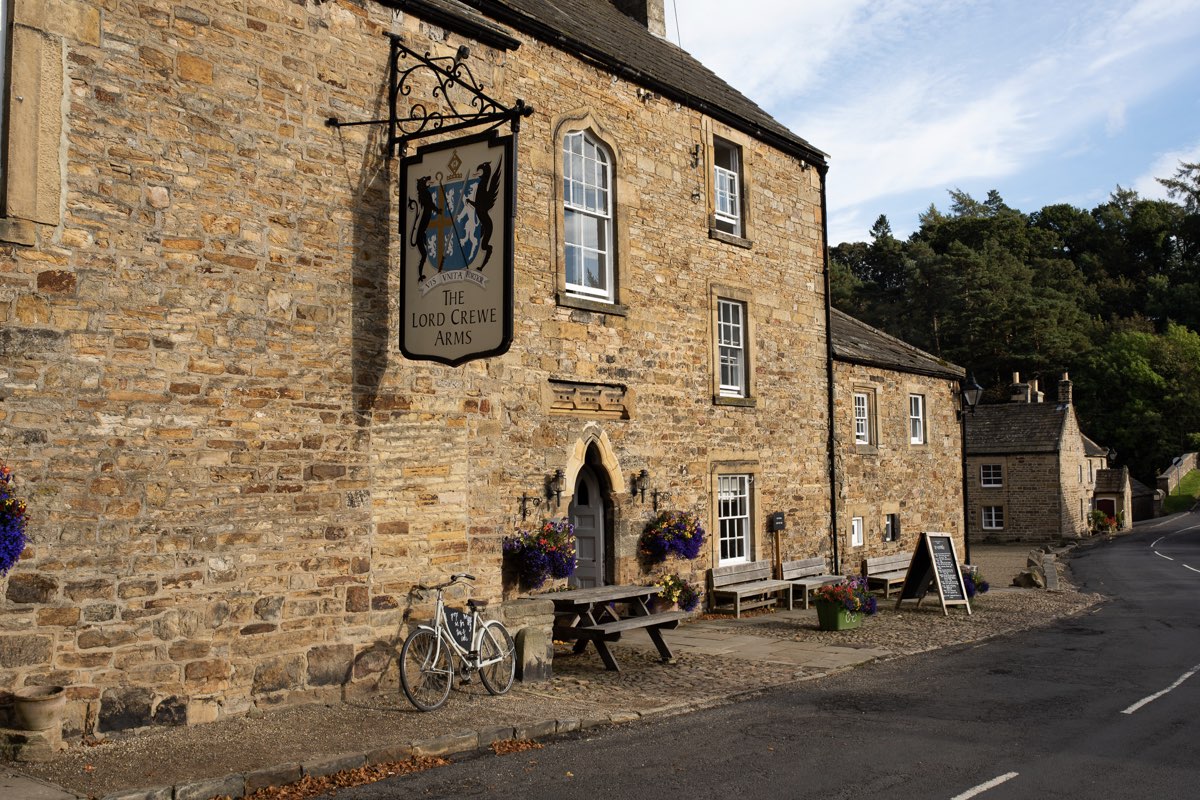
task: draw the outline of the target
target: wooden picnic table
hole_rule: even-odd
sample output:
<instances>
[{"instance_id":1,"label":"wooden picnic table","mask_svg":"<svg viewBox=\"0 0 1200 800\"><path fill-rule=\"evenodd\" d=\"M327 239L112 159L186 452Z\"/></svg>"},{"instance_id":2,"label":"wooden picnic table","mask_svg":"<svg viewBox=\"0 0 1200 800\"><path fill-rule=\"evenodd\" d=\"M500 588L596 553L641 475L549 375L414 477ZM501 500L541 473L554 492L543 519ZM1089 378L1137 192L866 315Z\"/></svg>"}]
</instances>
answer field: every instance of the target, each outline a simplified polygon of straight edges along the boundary
<instances>
[{"instance_id":1,"label":"wooden picnic table","mask_svg":"<svg viewBox=\"0 0 1200 800\"><path fill-rule=\"evenodd\" d=\"M645 628L665 664L673 661L673 654L663 638L661 630L676 628L686 613L680 611L652 612L646 601L659 592L658 586L611 585L570 590L548 594L555 607L554 638L575 642L573 651L580 654L591 641L608 670L620 671L619 666L608 646L608 642L619 640L624 631ZM617 605L625 606L624 617Z\"/></svg>"}]
</instances>

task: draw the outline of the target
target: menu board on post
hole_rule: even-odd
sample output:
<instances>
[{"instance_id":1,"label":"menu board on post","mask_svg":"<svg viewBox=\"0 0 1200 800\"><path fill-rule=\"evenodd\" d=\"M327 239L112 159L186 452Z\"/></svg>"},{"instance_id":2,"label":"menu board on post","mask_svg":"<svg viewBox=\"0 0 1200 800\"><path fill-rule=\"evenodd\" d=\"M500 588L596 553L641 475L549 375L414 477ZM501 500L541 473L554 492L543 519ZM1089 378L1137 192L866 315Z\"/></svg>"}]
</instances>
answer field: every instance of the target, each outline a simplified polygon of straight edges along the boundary
<instances>
[{"instance_id":1,"label":"menu board on post","mask_svg":"<svg viewBox=\"0 0 1200 800\"><path fill-rule=\"evenodd\" d=\"M932 587L936 586L944 614L948 614L948 605L964 605L969 615L971 610L952 538L949 534L926 532L922 536L914 552L906 578L897 602L897 609L906 600L916 599L918 606Z\"/></svg>"}]
</instances>

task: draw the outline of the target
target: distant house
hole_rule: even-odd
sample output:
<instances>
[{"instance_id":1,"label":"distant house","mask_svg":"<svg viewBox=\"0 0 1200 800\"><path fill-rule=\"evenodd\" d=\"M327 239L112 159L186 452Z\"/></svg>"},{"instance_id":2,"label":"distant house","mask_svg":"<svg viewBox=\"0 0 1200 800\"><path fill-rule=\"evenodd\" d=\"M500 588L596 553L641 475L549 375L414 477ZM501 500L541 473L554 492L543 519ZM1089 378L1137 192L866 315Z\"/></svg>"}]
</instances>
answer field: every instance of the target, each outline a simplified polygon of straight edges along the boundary
<instances>
[{"instance_id":1,"label":"distant house","mask_svg":"<svg viewBox=\"0 0 1200 800\"><path fill-rule=\"evenodd\" d=\"M1126 488L1121 499L1106 490L1120 482L1100 473L1108 472L1108 451L1088 438L1080 430L1072 400L1072 384L1066 372L1058 383L1057 402L1046 402L1036 383L1023 383L1015 373L1010 402L980 406L966 416L967 509L968 533L972 541L1050 541L1074 539L1090 535L1089 516L1095 505L1097 485L1105 487L1104 500L1112 502L1114 509L1127 509L1129 493ZM1132 515L1129 511L1123 518L1128 525Z\"/></svg>"},{"instance_id":2,"label":"distant house","mask_svg":"<svg viewBox=\"0 0 1200 800\"><path fill-rule=\"evenodd\" d=\"M956 412L964 370L834 309L830 329L833 357L835 486L838 539L835 549L843 571L857 572L863 558L911 551L922 531L951 532L961 556L964 552L963 525L961 426Z\"/></svg>"},{"instance_id":3,"label":"distant house","mask_svg":"<svg viewBox=\"0 0 1200 800\"><path fill-rule=\"evenodd\" d=\"M1131 477L1127 467L1100 469L1097 474L1095 493L1095 509L1116 520L1121 530L1130 528L1135 518Z\"/></svg>"}]
</instances>

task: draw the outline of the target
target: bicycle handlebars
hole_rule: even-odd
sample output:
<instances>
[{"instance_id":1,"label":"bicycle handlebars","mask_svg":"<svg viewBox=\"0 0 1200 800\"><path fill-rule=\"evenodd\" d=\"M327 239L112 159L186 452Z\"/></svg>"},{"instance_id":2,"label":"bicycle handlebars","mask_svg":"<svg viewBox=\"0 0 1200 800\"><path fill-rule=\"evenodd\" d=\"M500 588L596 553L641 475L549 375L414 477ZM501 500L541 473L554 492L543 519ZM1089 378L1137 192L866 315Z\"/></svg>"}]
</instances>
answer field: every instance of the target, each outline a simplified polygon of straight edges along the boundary
<instances>
[{"instance_id":1,"label":"bicycle handlebars","mask_svg":"<svg viewBox=\"0 0 1200 800\"><path fill-rule=\"evenodd\" d=\"M428 591L445 589L464 580L468 580L472 581L477 580L475 576L468 573L455 573L450 576L450 581L435 585L416 584L416 588L421 591Z\"/></svg>"}]
</instances>

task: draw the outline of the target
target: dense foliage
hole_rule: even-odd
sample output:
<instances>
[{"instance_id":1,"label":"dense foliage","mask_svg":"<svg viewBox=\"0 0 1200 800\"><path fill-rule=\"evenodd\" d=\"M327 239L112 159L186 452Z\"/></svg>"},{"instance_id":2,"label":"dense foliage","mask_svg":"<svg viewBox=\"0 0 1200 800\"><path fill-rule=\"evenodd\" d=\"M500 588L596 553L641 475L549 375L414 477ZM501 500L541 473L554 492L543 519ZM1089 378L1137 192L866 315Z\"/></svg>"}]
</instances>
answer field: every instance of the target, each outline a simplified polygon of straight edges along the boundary
<instances>
[{"instance_id":1,"label":"dense foliage","mask_svg":"<svg viewBox=\"0 0 1200 800\"><path fill-rule=\"evenodd\" d=\"M845 243L831 249L832 302L837 308L969 370L990 390L984 401L1005 399L1014 370L1025 379L1039 378L1050 400L1062 372L1069 372L1075 384L1074 398L1083 429L1091 438L1118 451L1118 463L1128 465L1135 476L1153 487L1155 474L1181 452L1200 449L1200 212L1200 163L1183 163L1173 177L1161 180L1171 200L1149 200L1119 186L1108 201L1089 211L1058 203L1029 214L1010 208L994 190L982 201L953 190L948 213L931 206L920 218L920 228L906 240L896 239L885 216L880 216L870 232L870 242Z\"/></svg>"}]
</instances>

